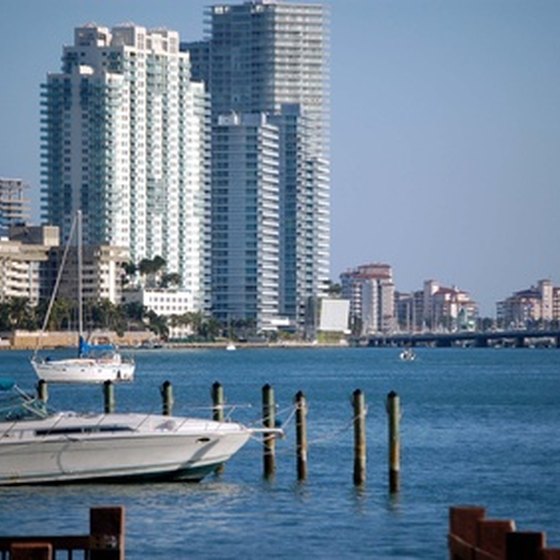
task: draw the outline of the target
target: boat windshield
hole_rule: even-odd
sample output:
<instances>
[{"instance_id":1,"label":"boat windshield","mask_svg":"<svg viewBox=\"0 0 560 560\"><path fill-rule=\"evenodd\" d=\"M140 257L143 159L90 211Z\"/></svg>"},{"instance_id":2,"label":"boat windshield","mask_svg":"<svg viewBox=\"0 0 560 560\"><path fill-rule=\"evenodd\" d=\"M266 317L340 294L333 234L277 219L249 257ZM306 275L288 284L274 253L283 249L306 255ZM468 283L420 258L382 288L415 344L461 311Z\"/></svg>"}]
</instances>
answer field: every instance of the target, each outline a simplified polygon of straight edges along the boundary
<instances>
[{"instance_id":1,"label":"boat windshield","mask_svg":"<svg viewBox=\"0 0 560 560\"><path fill-rule=\"evenodd\" d=\"M45 402L26 393L14 384L9 392L2 391L0 395L0 422L10 422L24 420L30 420L43 419L53 413L47 406Z\"/></svg>"}]
</instances>

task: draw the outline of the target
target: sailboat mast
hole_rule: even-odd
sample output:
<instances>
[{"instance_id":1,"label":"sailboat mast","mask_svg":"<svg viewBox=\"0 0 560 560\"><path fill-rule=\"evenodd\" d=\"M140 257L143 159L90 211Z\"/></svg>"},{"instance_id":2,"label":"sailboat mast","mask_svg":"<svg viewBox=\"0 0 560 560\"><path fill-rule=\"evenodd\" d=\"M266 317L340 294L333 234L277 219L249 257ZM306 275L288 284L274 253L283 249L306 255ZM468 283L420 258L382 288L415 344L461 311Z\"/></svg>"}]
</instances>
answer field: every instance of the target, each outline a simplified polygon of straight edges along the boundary
<instances>
[{"instance_id":1,"label":"sailboat mast","mask_svg":"<svg viewBox=\"0 0 560 560\"><path fill-rule=\"evenodd\" d=\"M82 248L83 244L82 235L82 215L81 210L77 210L77 255L78 277L78 320L79 336L83 336L83 296L82 275L83 261Z\"/></svg>"}]
</instances>

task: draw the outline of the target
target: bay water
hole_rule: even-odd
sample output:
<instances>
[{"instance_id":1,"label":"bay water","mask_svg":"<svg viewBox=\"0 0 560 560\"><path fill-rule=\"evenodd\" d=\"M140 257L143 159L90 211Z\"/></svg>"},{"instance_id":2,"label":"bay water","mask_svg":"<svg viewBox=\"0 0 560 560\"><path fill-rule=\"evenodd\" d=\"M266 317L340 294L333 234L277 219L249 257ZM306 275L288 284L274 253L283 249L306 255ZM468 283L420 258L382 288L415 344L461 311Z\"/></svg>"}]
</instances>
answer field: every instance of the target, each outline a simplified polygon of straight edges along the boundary
<instances>
[{"instance_id":1,"label":"bay water","mask_svg":"<svg viewBox=\"0 0 560 560\"><path fill-rule=\"evenodd\" d=\"M482 505L490 518L514 519L519 530L546 531L549 546L560 546L560 351L553 349L417 349L414 362L399 361L399 349L369 348L239 349L232 353L224 350L141 350L132 352L138 364L134 383L115 386L118 411L161 412L160 386L166 379L173 383L175 398L174 414L211 417L211 386L216 380L222 384L233 419L249 424L260 424L262 385L271 384L275 390L279 421L285 424L286 437L277 443L277 472L273 481L262 479L262 445L259 439L249 442L227 465L223 474L210 476L200 483L90 484L0 487L0 534L87 534L90 506L126 506L126 551L128 559L293 559L305 558L446 559L448 508L453 505ZM364 391L368 408L367 423L368 460L366 485L356 489L352 483L353 443L351 395L356 388ZM388 489L386 396L395 390L401 399L401 492L391 496ZM50 385L49 404L58 409L99 412L103 406L101 386ZM309 477L303 484L296 481L293 398L300 389L308 399ZM22 388L33 389L36 383L27 352L1 352L0 375L14 378Z\"/></svg>"}]
</instances>

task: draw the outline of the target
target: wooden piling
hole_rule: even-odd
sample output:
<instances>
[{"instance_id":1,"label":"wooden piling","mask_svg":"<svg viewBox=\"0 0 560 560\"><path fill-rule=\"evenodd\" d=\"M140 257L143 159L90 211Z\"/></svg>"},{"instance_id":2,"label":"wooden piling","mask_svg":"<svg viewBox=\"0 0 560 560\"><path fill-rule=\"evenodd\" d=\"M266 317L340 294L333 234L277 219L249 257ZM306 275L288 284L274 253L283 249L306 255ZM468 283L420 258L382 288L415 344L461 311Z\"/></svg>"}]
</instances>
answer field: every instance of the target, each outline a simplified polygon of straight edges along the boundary
<instances>
[{"instance_id":1,"label":"wooden piling","mask_svg":"<svg viewBox=\"0 0 560 560\"><path fill-rule=\"evenodd\" d=\"M115 413L115 398L114 385L112 381L106 380L103 385L104 405L104 411L106 414Z\"/></svg>"},{"instance_id":2,"label":"wooden piling","mask_svg":"<svg viewBox=\"0 0 560 560\"><path fill-rule=\"evenodd\" d=\"M214 421L220 422L224 422L224 391L222 385L216 381L212 386L212 390L211 390L213 406L212 411L212 417Z\"/></svg>"},{"instance_id":3,"label":"wooden piling","mask_svg":"<svg viewBox=\"0 0 560 560\"><path fill-rule=\"evenodd\" d=\"M366 480L366 457L367 453L366 444L366 424L365 420L366 416L365 398L364 393L358 389L353 392L354 430L354 464L353 479L355 485L363 485Z\"/></svg>"},{"instance_id":4,"label":"wooden piling","mask_svg":"<svg viewBox=\"0 0 560 560\"><path fill-rule=\"evenodd\" d=\"M389 451L388 457L389 459L389 488L391 493L399 492L400 486L400 399L396 392L392 391L387 396L388 429Z\"/></svg>"},{"instance_id":5,"label":"wooden piling","mask_svg":"<svg viewBox=\"0 0 560 560\"><path fill-rule=\"evenodd\" d=\"M274 476L276 470L275 451L275 435L266 432L263 436L263 465L265 478L270 478ZM268 383L262 387L262 406L263 426L266 428L275 428L275 401L273 388Z\"/></svg>"},{"instance_id":6,"label":"wooden piling","mask_svg":"<svg viewBox=\"0 0 560 560\"><path fill-rule=\"evenodd\" d=\"M296 442L297 464L297 477L299 481L303 481L307 479L308 469L308 453L307 430L306 420L307 414L307 406L306 399L302 391L300 391L295 395L296 415Z\"/></svg>"},{"instance_id":7,"label":"wooden piling","mask_svg":"<svg viewBox=\"0 0 560 560\"><path fill-rule=\"evenodd\" d=\"M37 393L38 399L45 403L47 403L48 399L48 388L47 383L44 379L40 379L38 382L37 387Z\"/></svg>"},{"instance_id":8,"label":"wooden piling","mask_svg":"<svg viewBox=\"0 0 560 560\"><path fill-rule=\"evenodd\" d=\"M125 539L124 535L125 519L124 507L118 507L95 507L90 509L90 536L92 543L91 551L89 556L90 560L125 560Z\"/></svg>"},{"instance_id":9,"label":"wooden piling","mask_svg":"<svg viewBox=\"0 0 560 560\"><path fill-rule=\"evenodd\" d=\"M160 390L162 398L162 415L172 415L174 403L173 388L172 383L167 379L162 385Z\"/></svg>"},{"instance_id":10,"label":"wooden piling","mask_svg":"<svg viewBox=\"0 0 560 560\"><path fill-rule=\"evenodd\" d=\"M217 381L213 383L211 391L213 405L212 410L212 417L214 421L220 422L224 422L224 391L222 385ZM222 464L216 468L215 473L219 475L225 471L225 464Z\"/></svg>"}]
</instances>

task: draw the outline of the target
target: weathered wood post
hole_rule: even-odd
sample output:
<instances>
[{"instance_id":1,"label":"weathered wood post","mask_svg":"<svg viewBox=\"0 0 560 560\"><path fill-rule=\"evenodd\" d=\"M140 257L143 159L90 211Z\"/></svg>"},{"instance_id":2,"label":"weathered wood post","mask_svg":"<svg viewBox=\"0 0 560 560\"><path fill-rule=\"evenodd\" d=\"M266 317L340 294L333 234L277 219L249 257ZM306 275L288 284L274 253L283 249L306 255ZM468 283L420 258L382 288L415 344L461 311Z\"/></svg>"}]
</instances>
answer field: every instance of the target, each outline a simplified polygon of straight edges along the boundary
<instances>
[{"instance_id":1,"label":"weathered wood post","mask_svg":"<svg viewBox=\"0 0 560 560\"><path fill-rule=\"evenodd\" d=\"M104 405L104 411L106 414L115 413L115 398L114 385L112 381L106 380L103 385Z\"/></svg>"},{"instance_id":2,"label":"weathered wood post","mask_svg":"<svg viewBox=\"0 0 560 560\"><path fill-rule=\"evenodd\" d=\"M212 412L212 417L214 421L220 422L224 422L224 391L222 385L216 381L212 386L211 392L213 405Z\"/></svg>"},{"instance_id":3,"label":"weathered wood post","mask_svg":"<svg viewBox=\"0 0 560 560\"><path fill-rule=\"evenodd\" d=\"M89 556L90 560L125 560L125 516L124 507L119 506L117 507L95 507L90 509L90 536L92 543L91 552Z\"/></svg>"},{"instance_id":4,"label":"weathered wood post","mask_svg":"<svg viewBox=\"0 0 560 560\"><path fill-rule=\"evenodd\" d=\"M266 428L275 428L275 401L273 388L268 383L262 387L262 404L263 426ZM271 433L263 433L263 460L264 474L265 478L270 478L274 476L276 470L275 457L275 436Z\"/></svg>"},{"instance_id":5,"label":"weathered wood post","mask_svg":"<svg viewBox=\"0 0 560 560\"><path fill-rule=\"evenodd\" d=\"M366 479L366 457L367 453L366 444L366 417L365 398L364 393L358 389L353 392L354 428L354 464L353 479L355 485L361 485L365 483Z\"/></svg>"},{"instance_id":6,"label":"weathered wood post","mask_svg":"<svg viewBox=\"0 0 560 560\"><path fill-rule=\"evenodd\" d=\"M400 421L400 399L396 392L392 391L387 396L388 429L389 449L389 488L391 493L395 493L399 491L400 487L400 429L399 425Z\"/></svg>"},{"instance_id":7,"label":"weathered wood post","mask_svg":"<svg viewBox=\"0 0 560 560\"><path fill-rule=\"evenodd\" d=\"M213 383L211 391L213 405L212 410L212 417L214 421L220 422L224 422L224 391L222 385L217 381ZM225 465L223 464L216 468L215 473L218 474L222 474L225 469Z\"/></svg>"},{"instance_id":8,"label":"weathered wood post","mask_svg":"<svg viewBox=\"0 0 560 560\"><path fill-rule=\"evenodd\" d=\"M307 406L306 399L302 391L300 391L295 395L296 413L296 442L297 464L297 477L299 481L307 480L308 468L308 453L307 430L306 420L307 412Z\"/></svg>"},{"instance_id":9,"label":"weathered wood post","mask_svg":"<svg viewBox=\"0 0 560 560\"><path fill-rule=\"evenodd\" d=\"M47 383L44 379L40 379L38 382L37 387L37 393L38 399L45 403L47 403L48 399L48 388Z\"/></svg>"},{"instance_id":10,"label":"weathered wood post","mask_svg":"<svg viewBox=\"0 0 560 560\"><path fill-rule=\"evenodd\" d=\"M52 545L49 543L13 543L10 547L10 560L52 560L53 555Z\"/></svg>"},{"instance_id":11,"label":"weathered wood post","mask_svg":"<svg viewBox=\"0 0 560 560\"><path fill-rule=\"evenodd\" d=\"M172 383L167 379L162 385L160 390L162 398L162 415L172 415L174 403L173 388Z\"/></svg>"}]
</instances>

